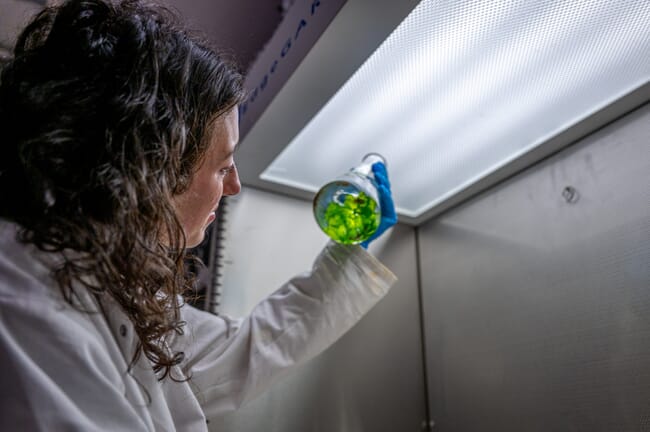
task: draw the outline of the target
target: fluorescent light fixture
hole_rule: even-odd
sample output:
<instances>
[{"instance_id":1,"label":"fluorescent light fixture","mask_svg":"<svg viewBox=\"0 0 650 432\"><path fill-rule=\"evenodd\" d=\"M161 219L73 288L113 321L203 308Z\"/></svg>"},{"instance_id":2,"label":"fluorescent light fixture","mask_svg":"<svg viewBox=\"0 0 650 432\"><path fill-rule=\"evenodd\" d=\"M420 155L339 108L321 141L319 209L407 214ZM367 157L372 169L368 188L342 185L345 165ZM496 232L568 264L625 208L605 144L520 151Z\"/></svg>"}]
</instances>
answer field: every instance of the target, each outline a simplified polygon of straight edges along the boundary
<instances>
[{"instance_id":1,"label":"fluorescent light fixture","mask_svg":"<svg viewBox=\"0 0 650 432\"><path fill-rule=\"evenodd\" d=\"M363 155L371 151L380 153L387 158L398 212L407 216L416 217L607 105L650 80L650 1L575 0L557 1L445 1L423 0L329 101L261 175L263 180L316 192L320 186L357 163Z\"/></svg>"}]
</instances>

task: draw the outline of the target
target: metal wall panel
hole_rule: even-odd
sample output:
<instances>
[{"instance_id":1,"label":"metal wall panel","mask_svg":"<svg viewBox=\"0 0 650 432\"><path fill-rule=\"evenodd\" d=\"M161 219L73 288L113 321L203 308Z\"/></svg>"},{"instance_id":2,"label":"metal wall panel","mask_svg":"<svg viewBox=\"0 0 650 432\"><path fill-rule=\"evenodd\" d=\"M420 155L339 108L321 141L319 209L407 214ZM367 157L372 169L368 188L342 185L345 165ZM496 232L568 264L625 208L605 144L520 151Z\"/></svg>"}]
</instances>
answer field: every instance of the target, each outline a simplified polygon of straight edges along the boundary
<instances>
[{"instance_id":1,"label":"metal wall panel","mask_svg":"<svg viewBox=\"0 0 650 432\"><path fill-rule=\"evenodd\" d=\"M421 263L425 337L430 408L438 432L536 431L650 431L650 105L646 105L574 145L417 229Z\"/></svg>"},{"instance_id":2,"label":"metal wall panel","mask_svg":"<svg viewBox=\"0 0 650 432\"><path fill-rule=\"evenodd\" d=\"M381 302L372 310L349 332L325 352L280 381L268 391L238 411L211 422L210 429L216 432L364 432L419 431L425 416L425 384L422 359L415 238L414 228L398 226L372 244L371 249L399 278L398 282ZM224 254L224 267L222 312L238 316L245 314L263 297L288 278L309 268L313 259L326 241L326 237L319 231L311 213L311 203L247 188L235 199L229 200L226 224L228 228Z\"/></svg>"}]
</instances>

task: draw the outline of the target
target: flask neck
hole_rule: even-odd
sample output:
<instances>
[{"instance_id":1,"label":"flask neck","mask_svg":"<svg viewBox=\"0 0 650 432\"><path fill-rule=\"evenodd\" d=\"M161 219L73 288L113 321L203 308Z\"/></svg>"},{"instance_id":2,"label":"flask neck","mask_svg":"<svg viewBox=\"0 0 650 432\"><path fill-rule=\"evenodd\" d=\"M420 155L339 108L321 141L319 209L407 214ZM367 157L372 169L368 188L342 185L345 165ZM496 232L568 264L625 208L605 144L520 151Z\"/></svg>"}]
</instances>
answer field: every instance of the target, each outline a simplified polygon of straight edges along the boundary
<instances>
[{"instance_id":1,"label":"flask neck","mask_svg":"<svg viewBox=\"0 0 650 432\"><path fill-rule=\"evenodd\" d=\"M372 165L379 162L386 164L385 158L377 153L369 153L362 159L361 163L352 169L352 171L362 176L367 177L375 178L372 171Z\"/></svg>"}]
</instances>

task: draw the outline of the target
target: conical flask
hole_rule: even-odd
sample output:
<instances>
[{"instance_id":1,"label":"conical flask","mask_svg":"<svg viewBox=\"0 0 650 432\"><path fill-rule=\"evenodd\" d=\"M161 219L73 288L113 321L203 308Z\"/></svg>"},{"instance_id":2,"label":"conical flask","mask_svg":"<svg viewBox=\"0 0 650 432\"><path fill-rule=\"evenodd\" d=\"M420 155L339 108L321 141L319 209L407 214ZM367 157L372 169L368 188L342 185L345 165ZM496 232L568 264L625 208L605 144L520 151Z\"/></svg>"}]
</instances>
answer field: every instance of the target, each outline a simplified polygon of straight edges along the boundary
<instances>
[{"instance_id":1,"label":"conical flask","mask_svg":"<svg viewBox=\"0 0 650 432\"><path fill-rule=\"evenodd\" d=\"M381 209L372 166L376 162L386 163L385 159L377 153L370 153L363 158L360 164L341 176L323 186L316 195L313 202L314 215L319 226L328 236L338 243L349 244L358 244L368 239L378 228L381 217Z\"/></svg>"}]
</instances>

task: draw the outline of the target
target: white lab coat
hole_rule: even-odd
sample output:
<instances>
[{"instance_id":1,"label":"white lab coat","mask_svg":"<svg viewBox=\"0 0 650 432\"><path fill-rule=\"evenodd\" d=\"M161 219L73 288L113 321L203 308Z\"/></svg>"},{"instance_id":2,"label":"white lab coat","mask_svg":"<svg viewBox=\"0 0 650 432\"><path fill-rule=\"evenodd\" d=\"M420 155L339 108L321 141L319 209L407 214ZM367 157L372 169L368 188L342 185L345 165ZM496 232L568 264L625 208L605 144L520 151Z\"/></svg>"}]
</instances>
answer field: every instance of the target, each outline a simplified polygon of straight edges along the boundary
<instances>
[{"instance_id":1,"label":"white lab coat","mask_svg":"<svg viewBox=\"0 0 650 432\"><path fill-rule=\"evenodd\" d=\"M132 372L126 372L137 343L131 323L112 301L100 301L81 291L80 302L97 313L80 312L64 302L50 275L48 263L52 257L15 241L16 225L0 220L0 431L206 431L206 419L238 407L264 390L280 375L321 352L355 324L388 290L395 281L395 276L361 247L329 244L316 260L311 272L291 280L257 306L249 317L237 320L212 315L186 305L181 308L182 317L187 323L184 334L173 339L174 348L185 352L185 360L172 371L176 378L192 377L186 382L158 381L148 360L142 355Z\"/></svg>"}]
</instances>

